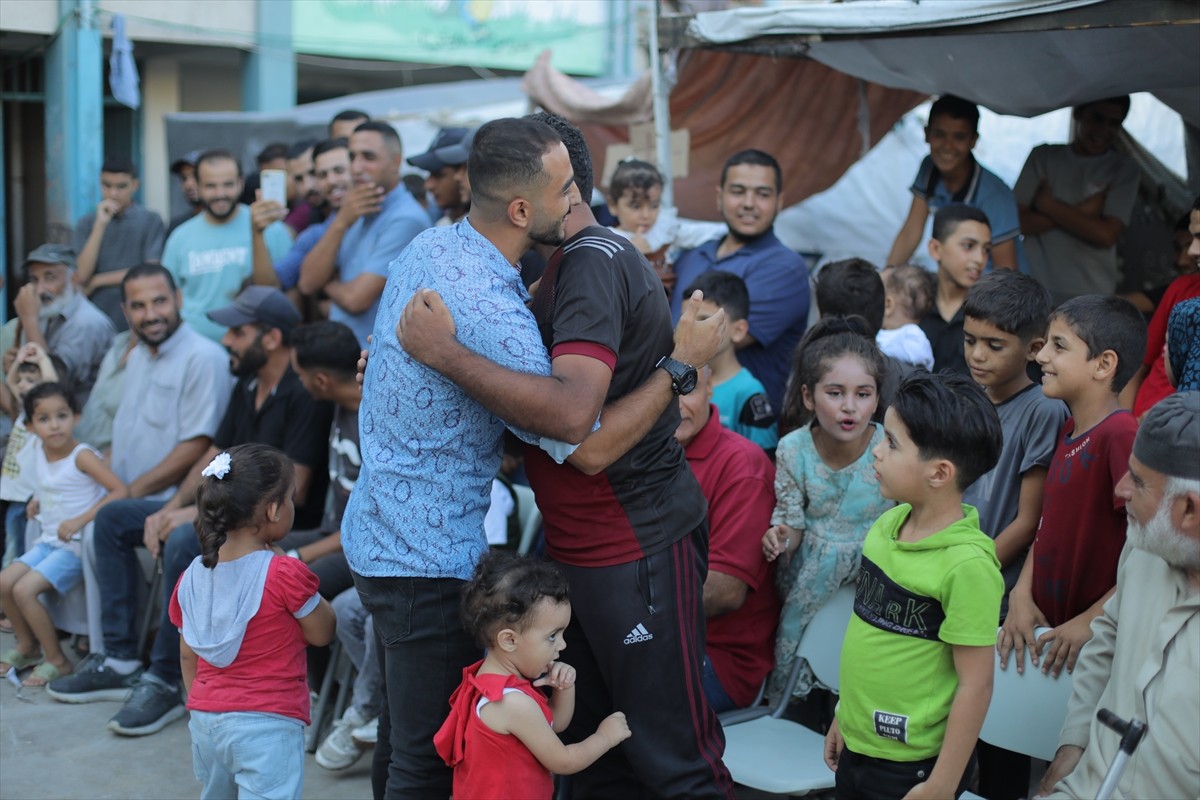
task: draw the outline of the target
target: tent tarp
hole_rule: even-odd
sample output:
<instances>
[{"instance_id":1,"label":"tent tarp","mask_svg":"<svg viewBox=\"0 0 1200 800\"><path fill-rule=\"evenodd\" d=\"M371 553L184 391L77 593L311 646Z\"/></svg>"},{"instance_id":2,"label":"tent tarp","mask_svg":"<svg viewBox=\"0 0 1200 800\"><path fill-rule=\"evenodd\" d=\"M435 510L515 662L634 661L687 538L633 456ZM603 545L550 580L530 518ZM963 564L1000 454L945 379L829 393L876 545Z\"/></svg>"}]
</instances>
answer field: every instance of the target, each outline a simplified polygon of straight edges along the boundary
<instances>
[{"instance_id":1,"label":"tent tarp","mask_svg":"<svg viewBox=\"0 0 1200 800\"><path fill-rule=\"evenodd\" d=\"M784 53L807 56L839 71L885 86L928 94L955 93L1000 113L1030 116L1100 98L1143 91L1154 92L1193 125L1200 125L1200 15L1193 0L944 0L920 3L909 0L862 0L858 2L812 4L765 8L741 8L699 14L687 22L685 42L666 41L665 46L736 48L743 52Z\"/></svg>"}]
</instances>

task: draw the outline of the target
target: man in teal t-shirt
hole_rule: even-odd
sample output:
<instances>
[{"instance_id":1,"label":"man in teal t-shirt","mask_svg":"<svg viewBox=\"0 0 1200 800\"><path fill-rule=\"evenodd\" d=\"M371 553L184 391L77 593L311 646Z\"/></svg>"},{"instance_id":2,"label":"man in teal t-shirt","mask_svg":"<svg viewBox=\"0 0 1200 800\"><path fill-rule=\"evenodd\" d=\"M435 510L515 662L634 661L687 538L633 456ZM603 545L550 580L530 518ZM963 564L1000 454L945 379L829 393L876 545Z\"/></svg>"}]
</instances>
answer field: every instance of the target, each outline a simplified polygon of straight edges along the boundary
<instances>
[{"instance_id":1,"label":"man in teal t-shirt","mask_svg":"<svg viewBox=\"0 0 1200 800\"><path fill-rule=\"evenodd\" d=\"M162 259L163 264L172 274L183 296L181 315L194 329L218 343L226 329L207 318L208 310L229 305L247 283L276 284L274 273L261 277L253 275L253 252L250 208L237 202L242 189L241 167L235 157L226 151L215 150L204 153L196 164L202 212L176 228L167 240ZM274 222L265 229L263 239L273 262L283 257L291 246L291 237L282 222Z\"/></svg>"}]
</instances>

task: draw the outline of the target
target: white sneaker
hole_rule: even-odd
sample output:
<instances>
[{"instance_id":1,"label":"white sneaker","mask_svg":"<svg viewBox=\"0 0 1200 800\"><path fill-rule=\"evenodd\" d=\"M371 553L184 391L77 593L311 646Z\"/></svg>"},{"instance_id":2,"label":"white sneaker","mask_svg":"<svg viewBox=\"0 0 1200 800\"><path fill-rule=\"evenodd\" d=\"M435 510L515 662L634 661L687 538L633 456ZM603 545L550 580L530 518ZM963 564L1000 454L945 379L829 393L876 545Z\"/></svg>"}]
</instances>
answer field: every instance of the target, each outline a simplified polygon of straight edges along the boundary
<instances>
[{"instance_id":1,"label":"white sneaker","mask_svg":"<svg viewBox=\"0 0 1200 800\"><path fill-rule=\"evenodd\" d=\"M352 730L366 723L353 706L347 709L342 718L334 723L332 730L316 751L315 759L319 766L329 770L342 770L350 767L360 758L363 752L351 737Z\"/></svg>"},{"instance_id":2,"label":"white sneaker","mask_svg":"<svg viewBox=\"0 0 1200 800\"><path fill-rule=\"evenodd\" d=\"M377 717L365 724L352 730L351 735L352 739L358 744L368 746L374 746L377 742L379 718Z\"/></svg>"}]
</instances>

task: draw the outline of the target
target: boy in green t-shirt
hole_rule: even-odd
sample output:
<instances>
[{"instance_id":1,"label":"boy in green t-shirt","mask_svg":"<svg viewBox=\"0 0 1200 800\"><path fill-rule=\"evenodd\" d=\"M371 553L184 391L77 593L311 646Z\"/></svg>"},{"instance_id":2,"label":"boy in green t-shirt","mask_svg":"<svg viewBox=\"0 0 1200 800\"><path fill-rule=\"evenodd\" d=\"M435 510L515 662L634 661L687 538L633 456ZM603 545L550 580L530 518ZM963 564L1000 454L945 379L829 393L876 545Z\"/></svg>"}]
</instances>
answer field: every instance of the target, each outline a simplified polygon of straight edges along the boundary
<instances>
[{"instance_id":1,"label":"boy in green t-shirt","mask_svg":"<svg viewBox=\"0 0 1200 800\"><path fill-rule=\"evenodd\" d=\"M916 798L957 796L965 787L967 770L991 696L996 628L1003 587L993 541L980 530L975 508L962 504L964 489L995 466L1003 444L999 417L982 389L963 375L917 373L902 381L884 419L885 438L873 451L882 495L901 504L876 520L864 542L854 610L846 635L841 658L841 694L834 722L826 738L825 760L835 772L838 798Z\"/></svg>"}]
</instances>

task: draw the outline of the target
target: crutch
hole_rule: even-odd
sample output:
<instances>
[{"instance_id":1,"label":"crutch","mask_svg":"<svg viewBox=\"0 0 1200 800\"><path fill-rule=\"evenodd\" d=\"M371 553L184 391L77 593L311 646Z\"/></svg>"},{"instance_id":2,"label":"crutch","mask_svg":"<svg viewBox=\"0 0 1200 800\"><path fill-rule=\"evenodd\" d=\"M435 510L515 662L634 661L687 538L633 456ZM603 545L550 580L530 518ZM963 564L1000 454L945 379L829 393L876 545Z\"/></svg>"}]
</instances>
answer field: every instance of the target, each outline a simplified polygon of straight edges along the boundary
<instances>
[{"instance_id":1,"label":"crutch","mask_svg":"<svg viewBox=\"0 0 1200 800\"><path fill-rule=\"evenodd\" d=\"M1117 754L1113 760L1098 791L1097 800L1110 800L1120 780L1129 759L1147 731L1147 724L1135 718L1126 721L1107 709L1099 709L1096 716L1102 724L1118 733L1122 736Z\"/></svg>"}]
</instances>

